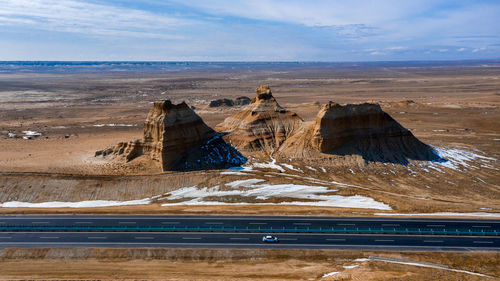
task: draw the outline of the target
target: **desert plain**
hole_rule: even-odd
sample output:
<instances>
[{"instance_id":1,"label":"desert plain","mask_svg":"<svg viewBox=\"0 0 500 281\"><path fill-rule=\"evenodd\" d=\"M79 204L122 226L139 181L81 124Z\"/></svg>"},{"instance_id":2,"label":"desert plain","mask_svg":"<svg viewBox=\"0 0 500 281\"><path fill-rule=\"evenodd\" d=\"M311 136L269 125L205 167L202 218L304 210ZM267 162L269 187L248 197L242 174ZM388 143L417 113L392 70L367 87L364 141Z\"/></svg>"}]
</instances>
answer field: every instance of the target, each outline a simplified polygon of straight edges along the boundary
<instances>
[{"instance_id":1,"label":"desert plain","mask_svg":"<svg viewBox=\"0 0 500 281\"><path fill-rule=\"evenodd\" d=\"M5 215L26 214L149 214L367 216L481 217L486 219L499 216L500 210L500 61L481 61L457 63L285 64L230 65L206 70L197 68L163 72L106 71L58 72L0 72L0 213ZM447 162L411 161L406 165L367 161L347 157L340 163L327 160L279 158L267 153L241 153L249 160L238 169L187 171L163 171L150 163L138 160L125 163L95 156L95 152L122 142L142 138L144 121L154 101L168 99L175 103L186 102L212 129L229 117L246 106L209 106L210 101L223 98L232 99L242 96L253 98L258 85L269 85L278 103L307 122L313 122L321 106L331 101L341 104L374 102L421 141L432 147ZM258 259L249 265L244 258L225 259L224 265L213 260L212 251L209 258L178 258L176 268L184 273L174 274L172 278L189 279L189 267L202 264L207 272L193 274L192 279L271 279L394 280L426 280L426 274L436 274L436 280L478 280L489 277L421 268L416 269L396 268L370 261L339 275L324 276L329 266L337 269L358 258L383 255L393 257L394 253L380 252L348 254L337 250L303 254L295 260L293 251L280 254L262 251ZM46 253L26 254L32 261L23 274L14 269L27 261L16 260L15 249L2 252L0 274L9 278L50 278L58 274L50 264L65 266L75 271L99 267L114 260L105 258L102 250L97 254L76 254L84 263L62 258L46 259ZM498 255L494 253L444 254L407 253L402 255L407 259L445 264L498 277ZM62 278L133 279L165 279L164 263L170 263L176 258L158 258L162 253L148 261L143 254L117 261L125 267L135 264L144 271L153 264L157 269L147 275L125 276L104 267L85 276L66 274ZM273 261L279 264L276 275L266 275L261 272ZM234 275L216 278L229 267L245 269ZM286 192L286 186L292 186L297 194ZM359 275L359 270L372 273Z\"/></svg>"}]
</instances>

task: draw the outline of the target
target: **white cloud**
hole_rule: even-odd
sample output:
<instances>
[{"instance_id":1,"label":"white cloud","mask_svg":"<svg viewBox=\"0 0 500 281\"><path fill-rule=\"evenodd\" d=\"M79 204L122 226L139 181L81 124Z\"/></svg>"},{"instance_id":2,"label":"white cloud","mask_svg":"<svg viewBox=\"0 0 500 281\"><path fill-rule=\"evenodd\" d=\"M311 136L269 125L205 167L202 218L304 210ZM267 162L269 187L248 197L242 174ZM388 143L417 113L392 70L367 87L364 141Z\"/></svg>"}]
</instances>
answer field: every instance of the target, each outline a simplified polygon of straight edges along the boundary
<instances>
[{"instance_id":1,"label":"white cloud","mask_svg":"<svg viewBox=\"0 0 500 281\"><path fill-rule=\"evenodd\" d=\"M408 49L407 47L401 46L393 46L395 47L391 47L385 48L388 50L395 51L399 51Z\"/></svg>"},{"instance_id":2,"label":"white cloud","mask_svg":"<svg viewBox=\"0 0 500 281\"><path fill-rule=\"evenodd\" d=\"M72 0L0 0L0 25L24 24L32 28L54 31L80 33L97 35L114 36L151 37L172 38L178 38L178 36L170 36L162 30L189 24L191 21L171 16L159 15L145 11L108 5L95 4Z\"/></svg>"},{"instance_id":3,"label":"white cloud","mask_svg":"<svg viewBox=\"0 0 500 281\"><path fill-rule=\"evenodd\" d=\"M472 50L472 53L475 53L486 50L486 48L484 47L480 47L482 48L476 48Z\"/></svg>"},{"instance_id":4,"label":"white cloud","mask_svg":"<svg viewBox=\"0 0 500 281\"><path fill-rule=\"evenodd\" d=\"M373 55L385 55L385 53L380 51L374 51L369 54Z\"/></svg>"},{"instance_id":5,"label":"white cloud","mask_svg":"<svg viewBox=\"0 0 500 281\"><path fill-rule=\"evenodd\" d=\"M456 50L459 52L463 52L467 49L465 48L460 48Z\"/></svg>"},{"instance_id":6,"label":"white cloud","mask_svg":"<svg viewBox=\"0 0 500 281\"><path fill-rule=\"evenodd\" d=\"M224 1L226 0L208 0L204 1L192 0L177 0L179 3L200 9L209 13L220 15L229 15L251 19L284 22L300 24L307 26L332 26L341 25L364 24L370 25L397 19L404 18L409 15L423 11L432 3L437 2L428 0L410 1L388 0L382 1L368 0L339 0L335 1L323 0L308 1L294 0L254 0L250 1L242 0Z\"/></svg>"}]
</instances>

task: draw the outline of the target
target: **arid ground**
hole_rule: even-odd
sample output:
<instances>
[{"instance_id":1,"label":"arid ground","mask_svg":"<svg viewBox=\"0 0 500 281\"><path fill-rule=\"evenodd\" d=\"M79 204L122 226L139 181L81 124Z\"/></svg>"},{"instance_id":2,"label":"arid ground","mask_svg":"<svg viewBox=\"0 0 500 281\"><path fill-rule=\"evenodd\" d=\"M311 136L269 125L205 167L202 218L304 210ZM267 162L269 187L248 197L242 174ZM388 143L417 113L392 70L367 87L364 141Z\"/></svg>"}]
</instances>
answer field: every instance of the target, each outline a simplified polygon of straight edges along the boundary
<instances>
[{"instance_id":1,"label":"arid ground","mask_svg":"<svg viewBox=\"0 0 500 281\"><path fill-rule=\"evenodd\" d=\"M119 73L0 73L0 214L56 213L214 214L372 216L380 214L410 214L433 213L437 216L480 216L499 217L500 210L500 66L497 62L432 65L348 65L332 66L314 65L264 68L223 68L213 72L200 70L139 74L131 72ZM170 99L174 102L186 101L208 125L214 127L242 107L208 107L209 101L220 98L253 97L258 85L270 85L279 104L308 121L313 121L320 106L329 101L341 103L375 102L419 139L433 147L448 163L413 162L406 166L383 163L345 163L275 160L267 155L246 155L249 160L242 170L222 170L179 172L163 172L143 162L118 163L94 156L95 151L142 137L142 126L153 100ZM488 277L454 271L369 260L358 262L353 260L370 256L383 256L446 265L452 268L500 277L498 253L395 253L344 251L312 251L296 256L290 252L259 252L249 256L247 250L187 251L79 249L1 249L0 277L6 279L83 279L87 278L104 279L247 280L320 279L329 272L342 272L323 278L327 280L430 280L482 280ZM285 185L301 188L301 196L275 193L273 188ZM255 187L262 192L256 196L244 192ZM77 208L67 208L69 202L84 202ZM103 200L103 207L94 207L95 200Z\"/></svg>"},{"instance_id":2,"label":"arid ground","mask_svg":"<svg viewBox=\"0 0 500 281\"><path fill-rule=\"evenodd\" d=\"M385 205L396 213L459 212L481 212L496 213L500 211L499 173L500 131L500 67L496 63L471 65L414 65L410 67L398 65L333 66L313 65L286 67L220 69L216 71L186 71L144 74L124 73L5 73L0 75L0 173L0 202L69 202L95 200L113 200L122 201L152 198L149 205L83 209L63 209L9 208L0 208L1 213L54 212L214 213L348 215L372 215L361 205L355 209L334 205L309 206L202 206L166 204L190 201L181 196L169 197L169 192L181 188L222 186L206 194L204 200L210 201L237 180L249 180L238 188L253 188L252 180L260 179L262 184L272 185L287 184L322 186L339 196L365 196ZM94 152L117 143L142 138L142 124L154 100L170 99L174 102L187 101L208 125L214 127L242 107L207 107L211 100L221 98L254 97L255 87L269 83L278 102L284 107L299 114L306 121L313 121L321 104L331 101L340 103L377 102L389 114L422 141L432 146L448 162L443 164L422 161L405 166L378 162L364 163L344 161L342 165L298 159L271 167L272 155L248 155L247 168L239 173L215 170L196 172L164 172L139 161L132 161L125 165L94 156ZM223 202L274 203L306 200L302 198L271 197L262 201L243 194L223 197ZM23 131L39 132L43 135L25 141ZM9 133L17 134L18 138L8 138Z\"/></svg>"}]
</instances>

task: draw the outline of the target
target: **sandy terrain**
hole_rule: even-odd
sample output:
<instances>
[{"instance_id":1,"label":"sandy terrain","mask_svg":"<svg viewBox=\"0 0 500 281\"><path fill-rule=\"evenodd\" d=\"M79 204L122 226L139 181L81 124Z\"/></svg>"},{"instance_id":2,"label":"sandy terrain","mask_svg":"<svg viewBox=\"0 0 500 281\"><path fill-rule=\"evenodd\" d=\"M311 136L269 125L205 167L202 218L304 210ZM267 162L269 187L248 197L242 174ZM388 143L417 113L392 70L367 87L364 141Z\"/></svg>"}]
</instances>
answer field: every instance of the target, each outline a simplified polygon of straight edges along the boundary
<instances>
[{"instance_id":1,"label":"sandy terrain","mask_svg":"<svg viewBox=\"0 0 500 281\"><path fill-rule=\"evenodd\" d=\"M338 196L363 196L390 207L395 213L418 212L500 212L499 172L500 130L500 66L462 66L406 67L382 67L292 68L285 71L272 70L199 72L151 74L1 74L0 79L0 148L0 202L34 202L104 200L122 201L153 198L150 205L128 206L93 209L68 209L67 212L208 213L324 214L369 215L377 211L360 204L359 209L313 206L163 206L159 204L182 202L189 198L169 199L169 191L189 187L208 188L242 179L262 179L266 185L290 184L316 186L325 186ZM208 108L210 100L223 97L253 96L255 87L261 84L270 84L279 103L308 121L313 120L321 104L331 100L341 103L375 101L387 112L417 137L450 159L450 166L416 162L406 166L372 163L361 166L357 160L347 165L301 159L290 162L280 158L279 169L268 168L273 159L260 155L248 155L250 171L227 173L223 171L210 171L182 173L160 173L156 168L137 160L123 166L94 156L94 152L120 142L141 138L143 122L153 100L169 98L176 102L184 100L212 127L241 109L237 107ZM215 198L208 196L200 199L226 202L273 203L305 200L276 196L263 200L242 194ZM62 212L62 209L0 208L2 213L25 212ZM7 137L10 132L23 137L23 131L33 131L43 134L30 140ZM256 186L239 186L238 190ZM231 189L226 185L223 190Z\"/></svg>"},{"instance_id":2,"label":"sandy terrain","mask_svg":"<svg viewBox=\"0 0 500 281\"><path fill-rule=\"evenodd\" d=\"M500 211L500 89L500 66L471 64L462 66L369 66L305 67L178 72L164 74L102 73L96 74L0 73L0 214L50 213L141 214L208 214L372 216L382 213L410 213L453 212L436 216L458 216L477 215L481 218L498 218ZM341 103L374 101L422 141L432 146L444 157L450 160L447 164L415 163L405 166L376 163L360 165L358 161L341 165L307 159L292 161L279 158L276 163L266 155L246 155L250 159L242 171L161 172L140 160L124 165L94 157L94 152L120 142L142 138L142 123L154 100L169 98L176 102L185 100L212 128L237 111L238 107L209 108L208 103L214 99L254 95L254 89L261 84L270 84L275 97L282 106L297 113L306 121L312 121L322 104L331 100ZM0 249L0 279L86 279L261 280L490 280L489 276L500 278L497 253L403 253L368 251L305 251L138 249ZM387 257L414 262L424 262L447 266L463 272L405 264L366 260L370 256ZM24 130L43 134L30 140L8 137L9 132L24 137ZM60 207L69 202L80 202L84 208ZM132 205L112 206L129 200L141 200ZM54 201L46 209L34 204ZM109 207L88 207L96 201ZM282 193L292 187L298 190L293 194ZM248 191L260 191L258 197ZM220 205L202 205L216 201ZM243 202L248 205L231 205Z\"/></svg>"},{"instance_id":3,"label":"sandy terrain","mask_svg":"<svg viewBox=\"0 0 500 281\"><path fill-rule=\"evenodd\" d=\"M319 250L315 251L305 250L261 250L181 249L4 249L0 250L0 278L5 279L86 279L160 280L431 280L496 280L500 275L498 266L499 253L432 253L414 252L402 254L378 251L341 251ZM394 259L397 263L375 260L368 257L380 257ZM430 264L449 268L424 267Z\"/></svg>"}]
</instances>

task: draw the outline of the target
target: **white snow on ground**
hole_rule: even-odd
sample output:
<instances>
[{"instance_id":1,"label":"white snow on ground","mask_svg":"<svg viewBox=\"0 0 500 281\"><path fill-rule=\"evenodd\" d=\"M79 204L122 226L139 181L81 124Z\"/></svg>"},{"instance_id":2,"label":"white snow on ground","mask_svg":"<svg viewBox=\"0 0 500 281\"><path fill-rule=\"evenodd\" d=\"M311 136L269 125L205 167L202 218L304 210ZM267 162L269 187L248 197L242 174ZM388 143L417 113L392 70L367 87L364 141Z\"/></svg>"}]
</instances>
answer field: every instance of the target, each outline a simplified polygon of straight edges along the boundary
<instances>
[{"instance_id":1,"label":"white snow on ground","mask_svg":"<svg viewBox=\"0 0 500 281\"><path fill-rule=\"evenodd\" d=\"M358 267L360 265L346 265L342 267L345 269L350 269Z\"/></svg>"},{"instance_id":2,"label":"white snow on ground","mask_svg":"<svg viewBox=\"0 0 500 281\"><path fill-rule=\"evenodd\" d=\"M293 165L289 164L282 163L281 165L287 168L287 169L303 173L303 171L301 169L297 168L296 169Z\"/></svg>"},{"instance_id":3,"label":"white snow on ground","mask_svg":"<svg viewBox=\"0 0 500 281\"><path fill-rule=\"evenodd\" d=\"M321 277L324 278L335 275L336 274L341 273L339 272L332 272L325 274Z\"/></svg>"},{"instance_id":4,"label":"white snow on ground","mask_svg":"<svg viewBox=\"0 0 500 281\"><path fill-rule=\"evenodd\" d=\"M306 166L306 168L313 171L317 171L318 170L310 166Z\"/></svg>"},{"instance_id":5,"label":"white snow on ground","mask_svg":"<svg viewBox=\"0 0 500 281\"><path fill-rule=\"evenodd\" d=\"M0 203L0 207L9 208L79 208L102 207L116 206L133 205L139 205L148 204L152 201L149 197L144 199L125 201L119 201L97 200L91 201L69 202L57 202L59 201L49 202L36 203L13 201Z\"/></svg>"},{"instance_id":6,"label":"white snow on ground","mask_svg":"<svg viewBox=\"0 0 500 281\"><path fill-rule=\"evenodd\" d=\"M225 184L225 185L233 187L244 186L250 186L257 183L265 181L266 180L260 179L249 179L245 180L239 180L228 183Z\"/></svg>"},{"instance_id":7,"label":"white snow on ground","mask_svg":"<svg viewBox=\"0 0 500 281\"><path fill-rule=\"evenodd\" d=\"M462 216L475 217L500 217L500 213L490 213L482 212L464 213L442 212L438 212L436 213L406 213L408 214L402 213L374 213L374 215L385 216L459 216L464 217Z\"/></svg>"},{"instance_id":8,"label":"white snow on ground","mask_svg":"<svg viewBox=\"0 0 500 281\"><path fill-rule=\"evenodd\" d=\"M137 124L116 124L110 123L112 124L96 124L92 126L97 127L106 127L104 126L109 127L130 127L137 126Z\"/></svg>"},{"instance_id":9,"label":"white snow on ground","mask_svg":"<svg viewBox=\"0 0 500 281\"><path fill-rule=\"evenodd\" d=\"M41 136L42 134L38 132L34 131L22 131L22 133L23 133L27 136Z\"/></svg>"},{"instance_id":10,"label":"white snow on ground","mask_svg":"<svg viewBox=\"0 0 500 281\"><path fill-rule=\"evenodd\" d=\"M359 259L355 259L354 262L363 262L368 261L371 259L365 258L357 258Z\"/></svg>"},{"instance_id":11,"label":"white snow on ground","mask_svg":"<svg viewBox=\"0 0 500 281\"><path fill-rule=\"evenodd\" d=\"M480 169L478 166L495 170L499 170L490 164L496 163L497 159L490 157L484 156L482 152L478 150L472 151L457 147L455 148L445 148L433 147L439 156L449 161L440 163L438 162L429 162L419 166L427 166L438 171L439 172L444 173L441 169L442 167L460 171L464 169Z\"/></svg>"},{"instance_id":12,"label":"white snow on ground","mask_svg":"<svg viewBox=\"0 0 500 281\"><path fill-rule=\"evenodd\" d=\"M258 168L267 168L274 169L278 170L282 172L285 172L285 169L282 169L284 168L277 164L276 163L276 159L272 158L272 162L262 163L258 163L258 162L249 164L253 167Z\"/></svg>"},{"instance_id":13,"label":"white snow on ground","mask_svg":"<svg viewBox=\"0 0 500 281\"><path fill-rule=\"evenodd\" d=\"M178 205L214 205L237 204L277 205L292 205L315 206L358 208L362 208L384 210L392 210L390 206L381 202L376 201L371 198L359 195L351 196L347 196L324 194L337 191L324 186L294 185L296 184L280 184L276 185L268 184L255 184L263 180L254 179L234 181L226 184L226 186L241 187L237 190L220 190L219 186L208 188L186 187L170 192L165 199L173 200L186 199L191 199L183 202L166 203L161 206ZM231 196L254 197L258 200L265 200L272 197L275 198L283 197L314 200L309 202L300 201L273 203L227 203L220 201L205 201L205 197L222 197L225 196Z\"/></svg>"}]
</instances>

